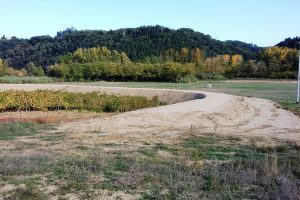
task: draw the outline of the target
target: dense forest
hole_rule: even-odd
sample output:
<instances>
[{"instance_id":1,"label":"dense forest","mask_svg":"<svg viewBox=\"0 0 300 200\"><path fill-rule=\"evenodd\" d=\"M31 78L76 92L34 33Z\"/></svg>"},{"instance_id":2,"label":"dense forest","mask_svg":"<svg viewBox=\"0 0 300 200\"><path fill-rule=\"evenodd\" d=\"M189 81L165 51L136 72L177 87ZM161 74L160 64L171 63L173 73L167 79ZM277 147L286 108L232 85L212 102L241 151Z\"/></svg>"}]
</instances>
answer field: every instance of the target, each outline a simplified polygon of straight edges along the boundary
<instances>
[{"instance_id":1,"label":"dense forest","mask_svg":"<svg viewBox=\"0 0 300 200\"><path fill-rule=\"evenodd\" d=\"M282 47L286 47L295 49L299 49L300 37L297 37L293 38L288 38L281 42L276 45L277 46Z\"/></svg>"},{"instance_id":2,"label":"dense forest","mask_svg":"<svg viewBox=\"0 0 300 200\"><path fill-rule=\"evenodd\" d=\"M265 78L295 78L298 64L297 44L300 38L289 38L273 47L261 48L255 45L236 41L219 41L201 33L185 28L175 30L160 26L146 26L148 27L130 28L107 31L78 31L72 28L57 33L56 37L44 36L38 36L27 39L19 39L15 37L8 39L3 36L0 41L0 75L31 76L40 76L47 75L60 78L67 81L104 80L164 81L179 82L187 82L202 79L217 79L238 77Z\"/></svg>"},{"instance_id":3,"label":"dense forest","mask_svg":"<svg viewBox=\"0 0 300 200\"><path fill-rule=\"evenodd\" d=\"M4 36L0 41L0 57L6 60L9 65L19 69L25 66L30 62L43 66L48 66L57 62L58 57L68 53L72 53L79 48L88 48L105 46L109 49L125 52L132 61L137 61L142 60L147 56L159 56L165 51L172 48L178 51L183 47L191 49L196 47L202 49L205 53L207 57L214 56L221 54L241 54L245 59L255 58L258 54L260 48L254 45L236 41L231 41L223 42L213 39L208 35L185 28L174 30L160 26L146 26L148 27L130 28L107 31L78 31L72 28L57 33L56 37L44 36L38 36L27 39L19 39L15 37L8 39Z\"/></svg>"}]
</instances>

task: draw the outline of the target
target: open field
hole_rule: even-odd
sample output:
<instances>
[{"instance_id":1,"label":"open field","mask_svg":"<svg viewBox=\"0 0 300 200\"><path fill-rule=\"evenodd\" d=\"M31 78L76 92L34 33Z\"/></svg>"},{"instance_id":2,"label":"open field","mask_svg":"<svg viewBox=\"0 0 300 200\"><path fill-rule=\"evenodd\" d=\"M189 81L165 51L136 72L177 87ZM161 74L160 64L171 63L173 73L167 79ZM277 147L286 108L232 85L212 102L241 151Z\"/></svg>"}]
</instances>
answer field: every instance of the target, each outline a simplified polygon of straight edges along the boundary
<instances>
[{"instance_id":1,"label":"open field","mask_svg":"<svg viewBox=\"0 0 300 200\"><path fill-rule=\"evenodd\" d=\"M0 108L0 200L300 200L300 27L295 21L300 18L300 0L272 1L203 0L171 1L156 0L148 1L106 1L102 0L80 1L63 0L37 1L0 0Z\"/></svg>"},{"instance_id":2,"label":"open field","mask_svg":"<svg viewBox=\"0 0 300 200\"><path fill-rule=\"evenodd\" d=\"M212 83L213 88L205 88L207 83L183 84L158 84L149 83L151 87L177 87L182 90L156 89L143 89L70 85L0 85L1 90L15 89L30 90L44 89L72 92L97 92L101 93L152 97L156 96L168 105L122 113L114 113L110 115L85 114L63 121L46 124L27 122L6 122L1 126L0 149L0 161L5 164L0 166L0 199L153 199L297 199L300 192L300 154L299 150L300 138L300 119L271 101L252 97L244 97L199 90L218 90L226 93L224 86L233 93L241 90L239 94L248 96L263 95L274 98L276 94L274 86L290 96L294 83L266 83L264 91L254 89L262 83L251 83L248 88L243 82L238 88L236 83ZM141 87L143 83L126 83L133 87ZM280 94L277 98L285 101L286 95ZM110 86L116 86L122 83L111 83ZM193 89L198 91L190 91L185 89Z\"/></svg>"},{"instance_id":3,"label":"open field","mask_svg":"<svg viewBox=\"0 0 300 200\"><path fill-rule=\"evenodd\" d=\"M186 135L180 139L167 144L162 142L150 142L145 138L137 146L127 142L120 143L113 140L102 142L97 141L86 144L85 138L94 137L103 138L106 133L87 133L79 139L77 134L72 134L63 132L49 133L45 132L45 127L40 127L39 131L32 132L26 136L20 136L13 139L1 141L0 166L0 199L7 199L204 199L297 199L299 195L300 152L298 147L285 142L275 147L256 146L257 139L253 139L251 143L244 144L242 139L238 137L225 137L211 134L206 136L195 130L191 136Z\"/></svg>"}]
</instances>

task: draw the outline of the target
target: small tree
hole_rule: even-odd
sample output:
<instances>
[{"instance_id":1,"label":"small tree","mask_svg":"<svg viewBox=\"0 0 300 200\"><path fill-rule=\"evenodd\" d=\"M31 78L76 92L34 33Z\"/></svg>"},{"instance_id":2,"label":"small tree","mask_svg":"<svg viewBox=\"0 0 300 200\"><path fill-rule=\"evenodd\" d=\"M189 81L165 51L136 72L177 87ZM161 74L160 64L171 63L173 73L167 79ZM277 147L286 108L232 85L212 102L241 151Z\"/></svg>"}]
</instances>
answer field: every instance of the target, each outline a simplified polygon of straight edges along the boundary
<instances>
[{"instance_id":1,"label":"small tree","mask_svg":"<svg viewBox=\"0 0 300 200\"><path fill-rule=\"evenodd\" d=\"M4 60L0 58L0 76L2 76L6 75L6 72L7 68L6 64Z\"/></svg>"},{"instance_id":2,"label":"small tree","mask_svg":"<svg viewBox=\"0 0 300 200\"><path fill-rule=\"evenodd\" d=\"M121 53L121 63L123 64L130 63L131 62L126 53L122 52Z\"/></svg>"},{"instance_id":3,"label":"small tree","mask_svg":"<svg viewBox=\"0 0 300 200\"><path fill-rule=\"evenodd\" d=\"M192 58L192 62L196 65L194 66L199 67L200 63L202 63L204 59L203 52L198 48L194 48L191 52Z\"/></svg>"},{"instance_id":4,"label":"small tree","mask_svg":"<svg viewBox=\"0 0 300 200\"><path fill-rule=\"evenodd\" d=\"M187 48L181 48L180 53L181 62L184 63L188 62L189 56L189 49Z\"/></svg>"},{"instance_id":5,"label":"small tree","mask_svg":"<svg viewBox=\"0 0 300 200\"><path fill-rule=\"evenodd\" d=\"M42 67L40 65L39 67L35 66L36 65L32 62L30 62L29 64L28 62L26 69L29 76L44 76L44 71Z\"/></svg>"}]
</instances>

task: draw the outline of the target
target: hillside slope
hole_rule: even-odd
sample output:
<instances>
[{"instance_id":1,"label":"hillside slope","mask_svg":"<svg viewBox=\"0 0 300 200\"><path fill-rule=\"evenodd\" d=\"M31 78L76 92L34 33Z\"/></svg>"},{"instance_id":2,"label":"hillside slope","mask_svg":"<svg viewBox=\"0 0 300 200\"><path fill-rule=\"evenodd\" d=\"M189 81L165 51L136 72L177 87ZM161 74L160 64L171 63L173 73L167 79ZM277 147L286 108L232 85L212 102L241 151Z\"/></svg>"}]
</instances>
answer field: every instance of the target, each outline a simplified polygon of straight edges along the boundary
<instances>
[{"instance_id":1,"label":"hillside slope","mask_svg":"<svg viewBox=\"0 0 300 200\"><path fill-rule=\"evenodd\" d=\"M33 62L37 65L48 66L57 62L58 57L67 53L72 52L79 48L87 48L105 46L110 49L120 51L127 53L130 59L134 61L142 60L147 56L158 56L168 49L173 48L178 50L183 47L191 49L197 47L203 50L206 56L214 56L220 54L241 54L245 59L256 58L260 49L256 45L244 43L239 41L227 41L223 42L212 38L208 35L185 28L175 30L160 26L147 26L145 27L120 29L107 31L99 30L88 30L78 31L72 28L58 33L55 37L45 36L38 36L27 39L21 39L14 37L7 39L4 36L0 41L0 57L5 59L9 65L19 69L24 67L28 62Z\"/></svg>"}]
</instances>

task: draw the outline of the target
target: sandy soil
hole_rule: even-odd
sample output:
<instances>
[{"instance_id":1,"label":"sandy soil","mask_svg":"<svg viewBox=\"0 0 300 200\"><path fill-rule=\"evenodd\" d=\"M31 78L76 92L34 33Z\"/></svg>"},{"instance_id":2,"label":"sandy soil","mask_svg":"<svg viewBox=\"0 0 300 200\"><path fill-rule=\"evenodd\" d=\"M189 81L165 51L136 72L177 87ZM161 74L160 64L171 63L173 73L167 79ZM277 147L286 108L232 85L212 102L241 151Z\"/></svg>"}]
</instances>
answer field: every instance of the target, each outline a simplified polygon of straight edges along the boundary
<instances>
[{"instance_id":1,"label":"sandy soil","mask_svg":"<svg viewBox=\"0 0 300 200\"><path fill-rule=\"evenodd\" d=\"M77 120L61 124L55 132L63 132L67 133L72 142L89 145L103 143L111 141L123 143L160 142L176 142L177 138L184 137L190 134L200 133L205 134L216 134L238 136L251 140L252 137L259 138L265 143L273 143L279 140L288 140L300 144L300 119L293 114L285 110L279 108L276 104L271 101L257 98L241 97L218 93L180 90L156 89L107 87L85 86L59 85L21 85L1 84L0 90L16 89L23 90L35 90L39 89L60 90L75 92L89 92L93 91L111 94L148 96L146 97L158 96L160 100L170 103L170 105L124 113L112 116Z\"/></svg>"},{"instance_id":2,"label":"sandy soil","mask_svg":"<svg viewBox=\"0 0 300 200\"><path fill-rule=\"evenodd\" d=\"M95 118L105 117L115 115L111 113L100 113L92 112L70 111L65 111L61 110L63 111L50 111L46 112L42 111L33 111L27 112L23 111L13 112L6 112L0 113L0 123L3 122L9 122L13 121L22 122L26 121L33 122L52 124L60 124L75 121L81 120L85 120Z\"/></svg>"}]
</instances>

